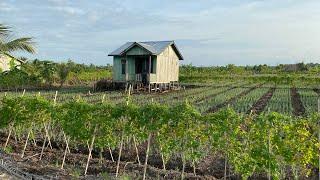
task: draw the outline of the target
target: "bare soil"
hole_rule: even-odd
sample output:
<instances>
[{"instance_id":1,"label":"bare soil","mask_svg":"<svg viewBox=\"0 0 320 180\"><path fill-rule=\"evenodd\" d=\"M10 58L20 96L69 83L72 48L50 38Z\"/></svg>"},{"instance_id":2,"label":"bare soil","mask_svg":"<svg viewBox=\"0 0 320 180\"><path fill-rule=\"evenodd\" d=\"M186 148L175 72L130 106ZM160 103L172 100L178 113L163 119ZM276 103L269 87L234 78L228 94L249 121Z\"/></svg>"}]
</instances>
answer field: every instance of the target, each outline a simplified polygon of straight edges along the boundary
<instances>
[{"instance_id":1,"label":"bare soil","mask_svg":"<svg viewBox=\"0 0 320 180\"><path fill-rule=\"evenodd\" d=\"M260 114L265 108L266 107L268 102L272 97L275 90L274 86L273 88L270 88L269 91L262 96L250 109L247 113L248 114L252 113L256 114Z\"/></svg>"},{"instance_id":2,"label":"bare soil","mask_svg":"<svg viewBox=\"0 0 320 180\"><path fill-rule=\"evenodd\" d=\"M294 87L290 89L291 93L291 101L293 109L293 114L296 116L301 116L305 115L305 109L300 98L300 94L298 93L296 88Z\"/></svg>"}]
</instances>

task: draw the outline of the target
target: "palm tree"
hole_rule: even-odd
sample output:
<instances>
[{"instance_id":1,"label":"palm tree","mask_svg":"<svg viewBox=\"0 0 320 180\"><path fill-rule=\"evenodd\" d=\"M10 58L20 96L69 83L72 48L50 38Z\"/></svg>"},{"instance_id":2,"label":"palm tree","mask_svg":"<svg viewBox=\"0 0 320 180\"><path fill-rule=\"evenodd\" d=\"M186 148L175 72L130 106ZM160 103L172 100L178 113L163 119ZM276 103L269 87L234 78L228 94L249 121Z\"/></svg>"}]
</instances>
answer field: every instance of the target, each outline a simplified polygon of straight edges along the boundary
<instances>
[{"instance_id":1,"label":"palm tree","mask_svg":"<svg viewBox=\"0 0 320 180\"><path fill-rule=\"evenodd\" d=\"M0 55L10 55L12 52L17 51L22 51L30 53L35 53L36 51L34 46L34 42L33 42L31 37L25 37L14 39L9 38L12 37L10 27L3 24L0 24Z\"/></svg>"}]
</instances>

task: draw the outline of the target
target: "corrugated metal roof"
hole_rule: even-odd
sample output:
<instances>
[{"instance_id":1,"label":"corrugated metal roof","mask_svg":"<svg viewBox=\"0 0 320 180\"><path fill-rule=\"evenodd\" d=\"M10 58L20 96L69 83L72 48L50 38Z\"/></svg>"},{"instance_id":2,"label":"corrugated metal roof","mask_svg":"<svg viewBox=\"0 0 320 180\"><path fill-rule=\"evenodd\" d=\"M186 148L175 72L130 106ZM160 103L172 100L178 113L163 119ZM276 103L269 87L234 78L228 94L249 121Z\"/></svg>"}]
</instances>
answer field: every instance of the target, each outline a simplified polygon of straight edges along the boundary
<instances>
[{"instance_id":1,"label":"corrugated metal roof","mask_svg":"<svg viewBox=\"0 0 320 180\"><path fill-rule=\"evenodd\" d=\"M150 54L154 55L158 55L165 50L165 48L171 45L173 45L173 48L178 56L180 60L183 60L183 57L177 48L174 42L175 41L148 41L146 42L128 42L121 46L117 49L109 54L109 56L119 56L123 55L130 49L136 45L140 46L150 52Z\"/></svg>"}]
</instances>

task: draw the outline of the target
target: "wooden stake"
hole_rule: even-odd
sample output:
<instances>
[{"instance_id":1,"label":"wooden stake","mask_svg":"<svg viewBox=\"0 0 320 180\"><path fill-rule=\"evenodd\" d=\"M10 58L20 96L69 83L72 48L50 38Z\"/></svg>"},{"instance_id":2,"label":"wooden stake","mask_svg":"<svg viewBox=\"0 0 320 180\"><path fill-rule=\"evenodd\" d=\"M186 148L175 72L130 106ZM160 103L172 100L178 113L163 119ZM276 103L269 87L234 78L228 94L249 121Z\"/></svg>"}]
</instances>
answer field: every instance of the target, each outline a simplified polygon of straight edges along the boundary
<instances>
[{"instance_id":1,"label":"wooden stake","mask_svg":"<svg viewBox=\"0 0 320 180\"><path fill-rule=\"evenodd\" d=\"M89 156L88 154L87 164L85 170L85 176L87 174L87 170L88 170L90 160L92 157L92 152L95 139L95 134L96 128L95 128L93 137L91 143L89 150Z\"/></svg>"},{"instance_id":2,"label":"wooden stake","mask_svg":"<svg viewBox=\"0 0 320 180\"><path fill-rule=\"evenodd\" d=\"M163 170L166 170L166 167L164 157L162 152L161 155L163 166Z\"/></svg>"},{"instance_id":3,"label":"wooden stake","mask_svg":"<svg viewBox=\"0 0 320 180\"><path fill-rule=\"evenodd\" d=\"M39 160L41 160L43 155L44 149L45 149L46 139L47 139L46 136L45 136L42 148Z\"/></svg>"},{"instance_id":4,"label":"wooden stake","mask_svg":"<svg viewBox=\"0 0 320 180\"><path fill-rule=\"evenodd\" d=\"M4 146L4 148L6 148L9 142L10 137L12 132L13 126L14 125L10 126L9 132L6 142Z\"/></svg>"},{"instance_id":5,"label":"wooden stake","mask_svg":"<svg viewBox=\"0 0 320 180\"><path fill-rule=\"evenodd\" d=\"M50 138L47 127L46 126L44 122L43 126L44 125L46 135L48 139L48 143L51 149L52 149L52 146Z\"/></svg>"},{"instance_id":6,"label":"wooden stake","mask_svg":"<svg viewBox=\"0 0 320 180\"><path fill-rule=\"evenodd\" d=\"M99 156L100 155L99 163L101 166L103 159L103 150L104 152L103 148L100 148Z\"/></svg>"},{"instance_id":7,"label":"wooden stake","mask_svg":"<svg viewBox=\"0 0 320 180\"><path fill-rule=\"evenodd\" d=\"M182 151L182 164L183 164L181 176L181 180L185 179L184 178L185 166L185 163L186 165L184 154Z\"/></svg>"},{"instance_id":8,"label":"wooden stake","mask_svg":"<svg viewBox=\"0 0 320 180\"><path fill-rule=\"evenodd\" d=\"M134 145L135 147L137 160L139 165L141 165L140 158L139 157L139 153L136 142L135 136L133 136Z\"/></svg>"},{"instance_id":9,"label":"wooden stake","mask_svg":"<svg viewBox=\"0 0 320 180\"><path fill-rule=\"evenodd\" d=\"M118 177L120 162L121 158L121 154L123 145L123 135L121 135L121 141L120 146L118 159L116 171L116 177Z\"/></svg>"},{"instance_id":10,"label":"wooden stake","mask_svg":"<svg viewBox=\"0 0 320 180\"><path fill-rule=\"evenodd\" d=\"M150 148L151 136L151 132L148 137L147 145L146 156L144 165L144 169L143 180L147 179L146 178L147 165L149 154Z\"/></svg>"},{"instance_id":11,"label":"wooden stake","mask_svg":"<svg viewBox=\"0 0 320 180\"><path fill-rule=\"evenodd\" d=\"M225 155L224 169L224 180L226 180L227 176L227 158Z\"/></svg>"},{"instance_id":12,"label":"wooden stake","mask_svg":"<svg viewBox=\"0 0 320 180\"><path fill-rule=\"evenodd\" d=\"M113 156L112 151L109 145L109 149L108 147L110 155L113 163L114 161L115 163Z\"/></svg>"},{"instance_id":13,"label":"wooden stake","mask_svg":"<svg viewBox=\"0 0 320 180\"><path fill-rule=\"evenodd\" d=\"M268 167L269 165L268 170L269 170L268 173L268 180L271 180L271 168L270 161L271 147L271 142L270 133L270 129L268 132L268 144L269 158Z\"/></svg>"},{"instance_id":14,"label":"wooden stake","mask_svg":"<svg viewBox=\"0 0 320 180\"><path fill-rule=\"evenodd\" d=\"M58 91L55 92L54 101L54 105L56 105L57 98L58 92Z\"/></svg>"},{"instance_id":15,"label":"wooden stake","mask_svg":"<svg viewBox=\"0 0 320 180\"><path fill-rule=\"evenodd\" d=\"M105 98L106 94L103 94L102 99L102 103L106 102L105 101Z\"/></svg>"},{"instance_id":16,"label":"wooden stake","mask_svg":"<svg viewBox=\"0 0 320 180\"><path fill-rule=\"evenodd\" d=\"M33 132L32 130L32 139L34 147L36 147L37 146L34 133Z\"/></svg>"},{"instance_id":17,"label":"wooden stake","mask_svg":"<svg viewBox=\"0 0 320 180\"><path fill-rule=\"evenodd\" d=\"M87 141L87 148L90 149L89 141ZM92 160L92 155L90 157Z\"/></svg>"},{"instance_id":18,"label":"wooden stake","mask_svg":"<svg viewBox=\"0 0 320 180\"><path fill-rule=\"evenodd\" d=\"M227 176L227 155L225 155L225 159L224 170L224 180L226 180ZM225 138L227 143L228 143L227 134L228 133L224 132L224 138ZM229 109L229 104L228 107Z\"/></svg>"},{"instance_id":19,"label":"wooden stake","mask_svg":"<svg viewBox=\"0 0 320 180\"><path fill-rule=\"evenodd\" d=\"M69 140L67 140L67 138L63 130L64 139L66 143L66 148L68 151L69 154L70 152L69 145L68 144Z\"/></svg>"},{"instance_id":20,"label":"wooden stake","mask_svg":"<svg viewBox=\"0 0 320 180\"><path fill-rule=\"evenodd\" d=\"M24 155L27 145L31 131L32 131L32 127L30 127L27 137L24 147L21 157L22 159L24 156Z\"/></svg>"},{"instance_id":21,"label":"wooden stake","mask_svg":"<svg viewBox=\"0 0 320 180\"><path fill-rule=\"evenodd\" d=\"M69 150L69 154L70 152L68 143L70 140L70 138L67 139L65 136L66 147L64 153L63 161L62 162L61 168L62 170L64 166L67 153Z\"/></svg>"}]
</instances>

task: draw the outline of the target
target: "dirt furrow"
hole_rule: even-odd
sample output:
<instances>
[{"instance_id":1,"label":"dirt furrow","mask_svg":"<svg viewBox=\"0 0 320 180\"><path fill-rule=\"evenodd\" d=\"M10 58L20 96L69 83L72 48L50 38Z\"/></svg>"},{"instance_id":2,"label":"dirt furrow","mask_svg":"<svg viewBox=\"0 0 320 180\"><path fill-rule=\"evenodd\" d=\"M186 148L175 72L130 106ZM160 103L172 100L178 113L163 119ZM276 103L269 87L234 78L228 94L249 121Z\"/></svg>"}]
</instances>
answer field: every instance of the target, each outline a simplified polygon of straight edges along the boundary
<instances>
[{"instance_id":1,"label":"dirt furrow","mask_svg":"<svg viewBox=\"0 0 320 180\"><path fill-rule=\"evenodd\" d=\"M270 88L269 91L262 96L250 109L247 113L248 114L252 113L256 114L260 114L265 108L266 107L268 102L272 97L275 90L274 86L273 88Z\"/></svg>"},{"instance_id":2,"label":"dirt furrow","mask_svg":"<svg viewBox=\"0 0 320 180\"><path fill-rule=\"evenodd\" d=\"M296 116L301 116L305 115L305 109L300 98L300 94L298 93L296 88L294 87L290 89L291 93L291 100L292 106L294 110L293 109L293 114Z\"/></svg>"},{"instance_id":3,"label":"dirt furrow","mask_svg":"<svg viewBox=\"0 0 320 180\"><path fill-rule=\"evenodd\" d=\"M246 95L255 89L262 86L264 84L259 84L259 85L252 87L249 89L244 91L237 95L222 103L212 107L208 109L205 113L212 113L216 112L220 109L230 104L232 104L239 98Z\"/></svg>"}]
</instances>

